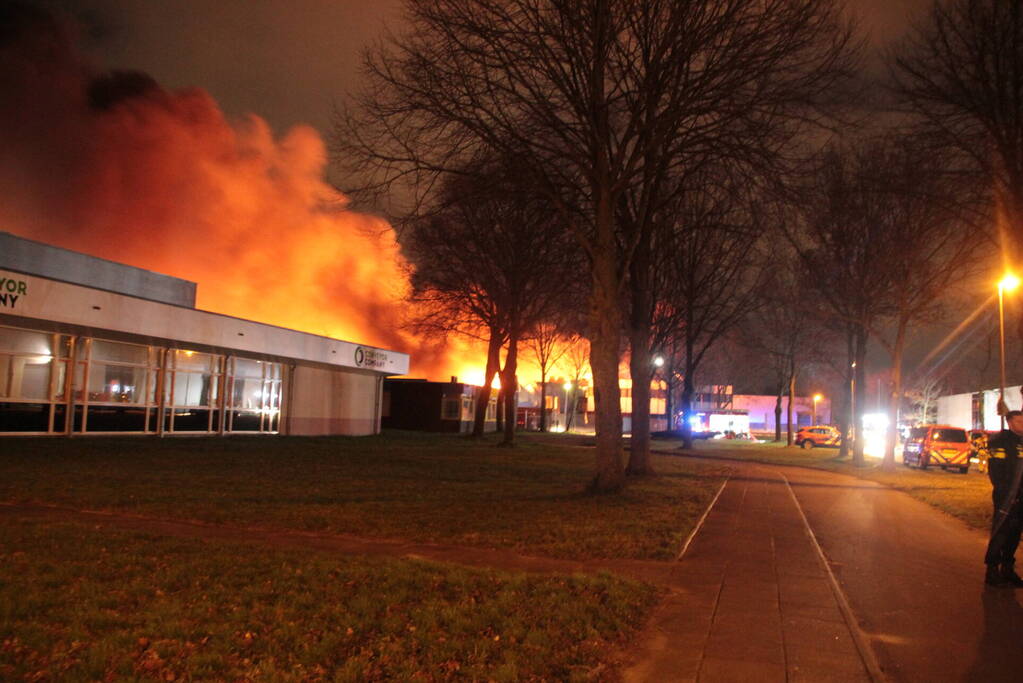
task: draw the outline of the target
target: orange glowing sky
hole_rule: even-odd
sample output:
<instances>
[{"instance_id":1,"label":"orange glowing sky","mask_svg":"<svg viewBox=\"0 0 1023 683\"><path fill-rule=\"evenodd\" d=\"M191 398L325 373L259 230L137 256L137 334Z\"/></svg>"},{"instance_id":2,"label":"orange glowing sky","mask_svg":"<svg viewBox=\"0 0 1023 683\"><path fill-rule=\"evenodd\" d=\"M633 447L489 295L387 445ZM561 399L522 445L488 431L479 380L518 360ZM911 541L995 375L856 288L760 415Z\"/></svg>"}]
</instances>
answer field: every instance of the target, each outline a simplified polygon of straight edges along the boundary
<instances>
[{"instance_id":1,"label":"orange glowing sky","mask_svg":"<svg viewBox=\"0 0 1023 683\"><path fill-rule=\"evenodd\" d=\"M346 209L346 200L323 179L328 162L324 142L314 128L300 124L279 136L256 114L229 120L210 94L198 87L169 91L154 84L142 91L118 92L112 105L100 106L87 95L95 68L85 63L70 39L49 25L28 21L17 41L0 47L0 144L11 153L0 157L0 181L7 190L0 208L0 230L116 261L198 282L197 305L202 309L410 353L413 375L446 381L452 374L465 381L482 383L485 349L468 341L419 339L403 329L409 310L403 299L408 287L406 268L394 231L384 220ZM526 353L523 379L531 374Z\"/></svg>"}]
</instances>

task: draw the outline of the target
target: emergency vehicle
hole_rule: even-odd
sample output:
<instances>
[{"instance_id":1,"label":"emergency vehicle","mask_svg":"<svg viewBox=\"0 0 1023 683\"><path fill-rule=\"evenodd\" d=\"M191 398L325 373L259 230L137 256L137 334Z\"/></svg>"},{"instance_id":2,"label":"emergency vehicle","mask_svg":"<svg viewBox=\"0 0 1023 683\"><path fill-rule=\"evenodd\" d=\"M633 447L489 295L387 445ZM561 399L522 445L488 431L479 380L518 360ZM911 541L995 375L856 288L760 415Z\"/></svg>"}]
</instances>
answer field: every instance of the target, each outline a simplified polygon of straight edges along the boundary
<instances>
[{"instance_id":1,"label":"emergency vehicle","mask_svg":"<svg viewBox=\"0 0 1023 683\"><path fill-rule=\"evenodd\" d=\"M964 474L969 470L971 454L973 447L965 429L947 425L923 425L912 428L903 448L903 463L908 467L915 466L925 470L933 464L944 470L955 469Z\"/></svg>"}]
</instances>

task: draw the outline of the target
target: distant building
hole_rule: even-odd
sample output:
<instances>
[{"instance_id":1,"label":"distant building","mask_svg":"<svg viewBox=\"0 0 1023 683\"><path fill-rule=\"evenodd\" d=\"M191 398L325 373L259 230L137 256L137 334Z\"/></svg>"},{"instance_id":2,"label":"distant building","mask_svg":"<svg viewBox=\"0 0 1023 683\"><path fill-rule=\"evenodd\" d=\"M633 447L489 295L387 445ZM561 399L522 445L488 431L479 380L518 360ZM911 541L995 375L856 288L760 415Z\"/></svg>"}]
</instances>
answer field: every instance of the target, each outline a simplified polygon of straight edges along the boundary
<instances>
[{"instance_id":1,"label":"distant building","mask_svg":"<svg viewBox=\"0 0 1023 683\"><path fill-rule=\"evenodd\" d=\"M653 432L668 430L667 399L667 383L660 379L656 378L651 381L650 398L650 427ZM619 378L620 394L620 403L622 415L622 427L623 433L631 433L632 429L633 395L633 381L629 378ZM585 420L587 430L592 432L595 414L595 402L592 395L587 397Z\"/></svg>"},{"instance_id":2,"label":"distant building","mask_svg":"<svg viewBox=\"0 0 1023 683\"><path fill-rule=\"evenodd\" d=\"M772 432L776 430L775 410L778 400L774 395L762 395L734 394L732 385L708 385L698 387L694 394L693 407L693 425L696 429L712 431L735 430L736 426L746 425L750 432ZM793 404L793 427L797 428L814 424L830 424L832 419L830 399L823 397L814 405L813 397L797 396ZM782 396L780 426L784 431L788 425L788 396Z\"/></svg>"},{"instance_id":3,"label":"distant building","mask_svg":"<svg viewBox=\"0 0 1023 683\"><path fill-rule=\"evenodd\" d=\"M999 389L995 388L938 397L937 402L937 423L969 429L1001 430L1001 419L997 412L997 404L1000 394ZM1020 409L1021 385L1015 385L1005 389L1006 402L1010 409Z\"/></svg>"},{"instance_id":4,"label":"distant building","mask_svg":"<svg viewBox=\"0 0 1023 683\"><path fill-rule=\"evenodd\" d=\"M777 396L736 394L732 403L734 409L744 411L748 414L750 431L771 432L776 429L775 410L777 403ZM831 401L825 397L818 401L815 410L812 397L804 396L796 396L793 405L793 427L797 428L814 424L832 424ZM780 423L783 430L788 428L788 396L783 396L781 402L781 415Z\"/></svg>"},{"instance_id":5,"label":"distant building","mask_svg":"<svg viewBox=\"0 0 1023 683\"><path fill-rule=\"evenodd\" d=\"M402 379L394 378L385 380L381 424L382 428L451 433L471 433L474 420L475 403L482 387L455 381L447 382L428 381L424 379ZM496 390L491 392L486 417L488 431L493 431L496 420Z\"/></svg>"},{"instance_id":6,"label":"distant building","mask_svg":"<svg viewBox=\"0 0 1023 683\"><path fill-rule=\"evenodd\" d=\"M580 387L569 381L567 389L565 380L546 382L546 392L542 391L541 383L537 382L520 386L517 394L518 418L518 426L529 431L539 430L541 422L541 412L546 410L547 418L546 426L549 431L582 430L592 430L592 424L587 415L587 387L584 382Z\"/></svg>"},{"instance_id":7,"label":"distant building","mask_svg":"<svg viewBox=\"0 0 1023 683\"><path fill-rule=\"evenodd\" d=\"M195 283L35 242L0 231L0 434L70 435L128 433L157 435L194 434L230 434L363 435L379 433L383 377L408 373L409 355L195 309Z\"/></svg>"}]
</instances>

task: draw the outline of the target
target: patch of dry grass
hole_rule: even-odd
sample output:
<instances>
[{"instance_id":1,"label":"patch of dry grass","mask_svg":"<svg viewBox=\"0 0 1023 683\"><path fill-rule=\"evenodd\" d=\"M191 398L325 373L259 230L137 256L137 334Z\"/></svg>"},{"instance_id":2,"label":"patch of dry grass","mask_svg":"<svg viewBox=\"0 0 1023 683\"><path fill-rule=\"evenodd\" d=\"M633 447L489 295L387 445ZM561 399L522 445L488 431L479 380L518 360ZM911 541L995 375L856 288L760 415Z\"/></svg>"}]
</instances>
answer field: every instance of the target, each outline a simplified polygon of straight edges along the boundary
<instances>
[{"instance_id":1,"label":"patch of dry grass","mask_svg":"<svg viewBox=\"0 0 1023 683\"><path fill-rule=\"evenodd\" d=\"M0 454L0 500L41 502L79 508L125 511L149 516L515 549L525 553L567 558L672 559L722 482L726 469L718 464L693 463L670 457L656 456L657 477L634 480L622 494L593 496L582 493L594 470L592 450L525 439L516 449L497 448L494 439L480 442L460 437L396 432L375 438L302 437L5 439Z\"/></svg>"}]
</instances>

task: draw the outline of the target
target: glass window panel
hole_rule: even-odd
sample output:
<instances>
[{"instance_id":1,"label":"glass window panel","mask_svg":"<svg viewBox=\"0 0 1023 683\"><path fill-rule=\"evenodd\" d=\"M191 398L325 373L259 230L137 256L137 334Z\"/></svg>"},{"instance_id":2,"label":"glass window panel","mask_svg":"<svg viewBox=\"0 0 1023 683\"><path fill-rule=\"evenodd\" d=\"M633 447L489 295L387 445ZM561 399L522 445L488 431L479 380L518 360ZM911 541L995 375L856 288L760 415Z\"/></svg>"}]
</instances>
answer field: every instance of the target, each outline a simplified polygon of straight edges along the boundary
<instances>
[{"instance_id":1,"label":"glass window panel","mask_svg":"<svg viewBox=\"0 0 1023 683\"><path fill-rule=\"evenodd\" d=\"M273 382L269 382L268 405L270 408L276 410L280 408L281 390L281 382L277 381Z\"/></svg>"},{"instance_id":2,"label":"glass window panel","mask_svg":"<svg viewBox=\"0 0 1023 683\"><path fill-rule=\"evenodd\" d=\"M235 411L232 415L232 423L231 430L237 432L256 432L260 431L261 413L258 411Z\"/></svg>"},{"instance_id":3,"label":"glass window panel","mask_svg":"<svg viewBox=\"0 0 1023 683\"><path fill-rule=\"evenodd\" d=\"M179 370L188 370L206 372L216 371L214 355L182 350L175 350L173 354L174 367Z\"/></svg>"},{"instance_id":4,"label":"glass window panel","mask_svg":"<svg viewBox=\"0 0 1023 683\"><path fill-rule=\"evenodd\" d=\"M210 425L211 411L206 409L177 409L173 411L174 415L173 430L176 432L200 432L210 431Z\"/></svg>"},{"instance_id":5,"label":"glass window panel","mask_svg":"<svg viewBox=\"0 0 1023 683\"><path fill-rule=\"evenodd\" d=\"M91 357L93 361L108 361L146 365L150 363L150 347L93 339L92 344L92 353Z\"/></svg>"},{"instance_id":6,"label":"glass window panel","mask_svg":"<svg viewBox=\"0 0 1023 683\"><path fill-rule=\"evenodd\" d=\"M263 378L263 362L241 358L233 358L233 374L238 377Z\"/></svg>"},{"instance_id":7,"label":"glass window panel","mask_svg":"<svg viewBox=\"0 0 1023 683\"><path fill-rule=\"evenodd\" d=\"M146 425L147 410L141 407L125 406L103 406L89 405L86 426L86 432L138 432L145 431Z\"/></svg>"},{"instance_id":8,"label":"glass window panel","mask_svg":"<svg viewBox=\"0 0 1023 683\"><path fill-rule=\"evenodd\" d=\"M235 378L233 384L232 397L232 407L241 408L248 410L257 410L262 408L263 404L263 382L257 379Z\"/></svg>"},{"instance_id":9,"label":"glass window panel","mask_svg":"<svg viewBox=\"0 0 1023 683\"><path fill-rule=\"evenodd\" d=\"M48 400L49 396L50 367L53 361L51 356L16 357L11 358L10 367L9 395L13 398Z\"/></svg>"},{"instance_id":10,"label":"glass window panel","mask_svg":"<svg viewBox=\"0 0 1023 683\"><path fill-rule=\"evenodd\" d=\"M215 402L217 395L218 377L208 374L176 372L173 379L174 387L173 404L179 406L209 406Z\"/></svg>"},{"instance_id":11,"label":"glass window panel","mask_svg":"<svg viewBox=\"0 0 1023 683\"><path fill-rule=\"evenodd\" d=\"M0 397L5 397L9 395L10 389L10 379L12 360L11 356L0 354Z\"/></svg>"},{"instance_id":12,"label":"glass window panel","mask_svg":"<svg viewBox=\"0 0 1023 683\"><path fill-rule=\"evenodd\" d=\"M84 381L84 376L85 364L80 362L75 363L74 374L72 382L72 390L74 398L79 401L83 399Z\"/></svg>"},{"instance_id":13,"label":"glass window panel","mask_svg":"<svg viewBox=\"0 0 1023 683\"><path fill-rule=\"evenodd\" d=\"M109 402L141 404L146 402L146 381L147 369L140 367L117 366L94 363L90 366L89 381L89 402Z\"/></svg>"},{"instance_id":14,"label":"glass window panel","mask_svg":"<svg viewBox=\"0 0 1023 683\"><path fill-rule=\"evenodd\" d=\"M0 352L8 352L37 355L51 355L52 334L6 327L0 327Z\"/></svg>"},{"instance_id":15,"label":"glass window panel","mask_svg":"<svg viewBox=\"0 0 1023 683\"><path fill-rule=\"evenodd\" d=\"M50 404L46 403L0 403L0 432L48 432Z\"/></svg>"}]
</instances>

